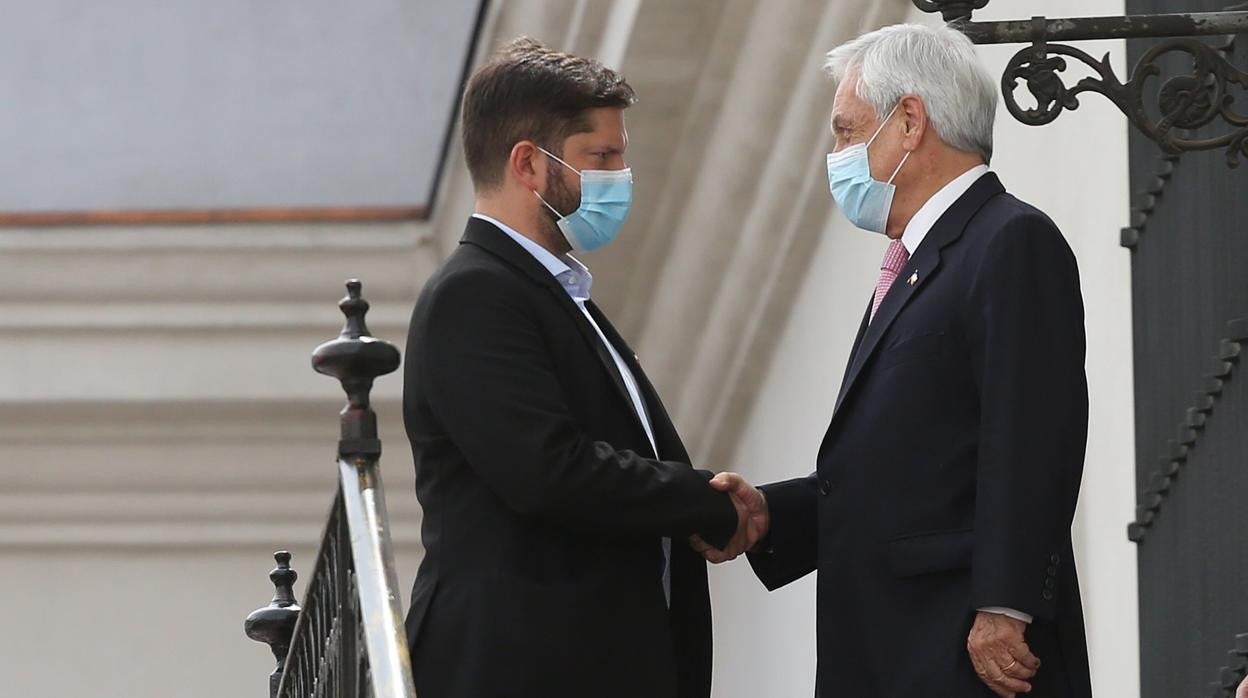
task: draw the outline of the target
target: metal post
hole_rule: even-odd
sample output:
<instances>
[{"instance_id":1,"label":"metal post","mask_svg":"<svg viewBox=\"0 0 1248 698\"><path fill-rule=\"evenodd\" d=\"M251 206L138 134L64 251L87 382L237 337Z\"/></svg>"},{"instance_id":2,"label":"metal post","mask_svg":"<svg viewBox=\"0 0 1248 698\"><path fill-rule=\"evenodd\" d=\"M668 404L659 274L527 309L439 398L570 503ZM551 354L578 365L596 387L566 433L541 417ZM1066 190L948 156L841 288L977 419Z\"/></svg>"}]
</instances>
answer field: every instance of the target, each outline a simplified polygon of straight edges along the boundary
<instances>
[{"instance_id":1,"label":"metal post","mask_svg":"<svg viewBox=\"0 0 1248 698\"><path fill-rule=\"evenodd\" d=\"M269 577L275 588L275 595L268 606L253 611L245 620L244 629L248 638L269 644L276 660L276 667L269 679L270 698L275 698L281 679L292 636L300 610L293 593L293 585L298 575L290 566L291 554L286 551L278 551L273 555L278 565L270 572Z\"/></svg>"},{"instance_id":2,"label":"metal post","mask_svg":"<svg viewBox=\"0 0 1248 698\"><path fill-rule=\"evenodd\" d=\"M1088 17L1053 19L1037 17L1026 20L970 22L962 21L953 24L977 44L1026 43L1037 41L1070 41L1124 38L1157 38L1228 35L1248 31L1248 11L1189 13L1104 17Z\"/></svg>"},{"instance_id":3,"label":"metal post","mask_svg":"<svg viewBox=\"0 0 1248 698\"><path fill-rule=\"evenodd\" d=\"M373 695L380 697L414 696L415 692L401 618L401 604L396 592L398 587L391 542L387 526L388 518L378 464L381 448L375 415L370 404L370 393L375 377L394 371L400 364L399 352L392 345L369 336L364 317L370 305L360 296L361 284L357 279L347 282L348 295L339 304L347 320L339 337L318 347L311 360L316 371L338 378L349 399L342 412L338 459L341 491L349 528L365 645L369 662Z\"/></svg>"}]
</instances>

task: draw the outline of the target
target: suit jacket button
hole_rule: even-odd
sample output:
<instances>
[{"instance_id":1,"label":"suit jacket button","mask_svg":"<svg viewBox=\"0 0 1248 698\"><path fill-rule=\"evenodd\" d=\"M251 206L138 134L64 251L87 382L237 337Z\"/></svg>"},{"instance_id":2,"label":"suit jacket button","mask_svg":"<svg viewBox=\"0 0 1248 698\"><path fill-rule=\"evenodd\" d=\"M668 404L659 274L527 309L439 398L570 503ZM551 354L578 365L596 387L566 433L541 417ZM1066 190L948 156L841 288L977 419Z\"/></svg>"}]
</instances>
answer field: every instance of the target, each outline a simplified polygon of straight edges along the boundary
<instances>
[{"instance_id":1,"label":"suit jacket button","mask_svg":"<svg viewBox=\"0 0 1248 698\"><path fill-rule=\"evenodd\" d=\"M1054 576L1057 574L1057 570L1055 566L1049 566L1046 571L1049 576Z\"/></svg>"},{"instance_id":2,"label":"suit jacket button","mask_svg":"<svg viewBox=\"0 0 1248 698\"><path fill-rule=\"evenodd\" d=\"M831 491L831 484L827 479L823 478L818 478L818 489L820 494L824 496L828 496Z\"/></svg>"},{"instance_id":3,"label":"suit jacket button","mask_svg":"<svg viewBox=\"0 0 1248 698\"><path fill-rule=\"evenodd\" d=\"M1056 579L1052 577L1047 577L1044 584L1046 590L1053 590L1056 586Z\"/></svg>"},{"instance_id":4,"label":"suit jacket button","mask_svg":"<svg viewBox=\"0 0 1248 698\"><path fill-rule=\"evenodd\" d=\"M1060 560L1060 556L1057 554L1052 554L1050 558L1050 562L1053 566L1059 564Z\"/></svg>"},{"instance_id":5,"label":"suit jacket button","mask_svg":"<svg viewBox=\"0 0 1248 698\"><path fill-rule=\"evenodd\" d=\"M1050 589L1045 589L1042 594L1042 598L1046 601L1052 601L1054 597L1053 593Z\"/></svg>"}]
</instances>

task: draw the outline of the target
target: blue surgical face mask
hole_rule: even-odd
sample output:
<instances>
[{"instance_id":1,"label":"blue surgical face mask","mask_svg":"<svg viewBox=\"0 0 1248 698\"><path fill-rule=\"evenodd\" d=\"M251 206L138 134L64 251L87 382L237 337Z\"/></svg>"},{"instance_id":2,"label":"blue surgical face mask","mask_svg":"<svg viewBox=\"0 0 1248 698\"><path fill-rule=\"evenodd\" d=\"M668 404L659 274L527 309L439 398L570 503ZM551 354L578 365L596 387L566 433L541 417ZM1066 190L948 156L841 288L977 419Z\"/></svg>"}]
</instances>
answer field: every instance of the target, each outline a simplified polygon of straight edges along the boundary
<instances>
[{"instance_id":1,"label":"blue surgical face mask","mask_svg":"<svg viewBox=\"0 0 1248 698\"><path fill-rule=\"evenodd\" d=\"M848 219L857 227L868 231L885 234L888 218L896 188L892 183L909 156L908 151L886 183L872 178L868 153L868 148L897 109L896 105L871 138L865 143L856 144L826 156L830 190L838 206Z\"/></svg>"},{"instance_id":2,"label":"blue surgical face mask","mask_svg":"<svg viewBox=\"0 0 1248 698\"><path fill-rule=\"evenodd\" d=\"M555 209L538 193L534 192L546 207L559 217L557 225L573 249L579 252L593 251L611 242L617 237L631 207L632 193L632 176L630 168L618 170L578 170L544 149L539 148L543 153L581 176L581 201L579 207L570 214L564 215Z\"/></svg>"}]
</instances>

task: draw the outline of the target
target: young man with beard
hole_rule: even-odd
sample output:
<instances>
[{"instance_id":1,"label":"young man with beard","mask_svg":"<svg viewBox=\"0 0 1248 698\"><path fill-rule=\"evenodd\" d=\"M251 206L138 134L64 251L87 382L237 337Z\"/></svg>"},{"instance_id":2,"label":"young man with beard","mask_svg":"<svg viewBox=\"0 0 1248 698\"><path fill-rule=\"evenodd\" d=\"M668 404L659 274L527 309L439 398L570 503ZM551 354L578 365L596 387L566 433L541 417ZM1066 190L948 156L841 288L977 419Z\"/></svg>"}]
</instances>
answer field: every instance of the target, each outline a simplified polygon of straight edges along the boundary
<instances>
[{"instance_id":1,"label":"young man with beard","mask_svg":"<svg viewBox=\"0 0 1248 698\"><path fill-rule=\"evenodd\" d=\"M625 164L624 110L634 102L634 92L620 75L594 61L550 50L533 40L519 39L503 47L467 84L461 117L464 152L476 194L476 206L459 247L426 284L412 317L405 366L404 415L415 463L426 553L414 585L407 627L416 690L422 698L489 696L705 698L710 694L711 628L705 562L683 542L694 533L721 543L751 527L745 513L707 483L712 473L695 470L666 412L633 353L590 298L592 276L571 253L596 249L614 240L631 204L631 172Z\"/></svg>"}]
</instances>

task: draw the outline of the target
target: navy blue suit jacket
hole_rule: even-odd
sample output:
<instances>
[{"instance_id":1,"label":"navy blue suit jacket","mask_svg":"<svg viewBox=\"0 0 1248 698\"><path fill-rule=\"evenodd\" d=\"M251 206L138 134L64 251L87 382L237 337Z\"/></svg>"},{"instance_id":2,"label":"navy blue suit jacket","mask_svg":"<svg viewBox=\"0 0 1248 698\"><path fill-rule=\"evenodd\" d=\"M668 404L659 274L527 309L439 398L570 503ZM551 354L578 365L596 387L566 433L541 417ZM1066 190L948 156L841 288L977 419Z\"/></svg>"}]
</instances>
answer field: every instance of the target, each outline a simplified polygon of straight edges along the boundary
<instances>
[{"instance_id":1,"label":"navy blue suit jacket","mask_svg":"<svg viewBox=\"0 0 1248 698\"><path fill-rule=\"evenodd\" d=\"M813 475L764 487L773 519L766 552L749 556L756 574L772 590L817 570L818 697L872 698L992 696L971 667L965 644L977 607L1009 607L1035 616L1026 639L1042 662L1031 696L1084 698L1091 695L1082 614L1070 534L1083 465L1087 425L1084 320L1076 260L1058 229L1046 215L1006 193L995 174L978 179L934 225L886 296L875 319L861 327Z\"/></svg>"}]
</instances>

